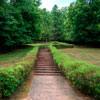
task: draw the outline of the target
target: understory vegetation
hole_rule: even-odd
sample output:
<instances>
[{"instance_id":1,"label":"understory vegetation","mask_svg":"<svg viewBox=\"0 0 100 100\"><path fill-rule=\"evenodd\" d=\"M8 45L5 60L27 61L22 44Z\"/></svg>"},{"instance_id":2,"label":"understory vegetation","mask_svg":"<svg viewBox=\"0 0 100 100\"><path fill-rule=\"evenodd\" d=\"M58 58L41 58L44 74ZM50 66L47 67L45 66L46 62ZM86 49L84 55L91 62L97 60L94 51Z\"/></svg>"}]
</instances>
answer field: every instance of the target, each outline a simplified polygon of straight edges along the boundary
<instances>
[{"instance_id":1,"label":"understory vegetation","mask_svg":"<svg viewBox=\"0 0 100 100\"><path fill-rule=\"evenodd\" d=\"M56 63L62 72L63 72L67 79L71 80L75 85L77 87L83 92L93 96L95 98L99 100L100 98L100 67L95 65L89 64L85 62L76 60L71 58L67 55L65 55L64 53L60 53L62 52L51 45L49 47L53 55L53 57Z\"/></svg>"},{"instance_id":2,"label":"understory vegetation","mask_svg":"<svg viewBox=\"0 0 100 100\"><path fill-rule=\"evenodd\" d=\"M0 68L0 98L7 97L11 95L17 88L18 86L22 84L25 78L32 69L34 66L36 59L39 47L37 47L39 46L35 47L25 56L23 60L20 59L20 61L16 63L15 63L12 65L8 67L4 67Z\"/></svg>"}]
</instances>

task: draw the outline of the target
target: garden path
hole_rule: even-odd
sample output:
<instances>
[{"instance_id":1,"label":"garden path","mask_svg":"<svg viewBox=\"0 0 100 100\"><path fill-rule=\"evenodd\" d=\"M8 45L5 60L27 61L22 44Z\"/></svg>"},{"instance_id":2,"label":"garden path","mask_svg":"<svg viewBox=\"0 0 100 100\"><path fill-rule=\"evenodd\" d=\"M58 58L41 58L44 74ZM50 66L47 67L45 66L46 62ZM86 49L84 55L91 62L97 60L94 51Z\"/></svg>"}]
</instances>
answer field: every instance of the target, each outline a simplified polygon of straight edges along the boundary
<instances>
[{"instance_id":1,"label":"garden path","mask_svg":"<svg viewBox=\"0 0 100 100\"><path fill-rule=\"evenodd\" d=\"M28 100L92 100L87 97L85 97L79 96L79 95L71 86L60 72L58 68L55 63L54 64L53 58L49 49L40 49L39 51L37 60L35 68L35 76L33 77L32 84L29 94L29 96Z\"/></svg>"}]
</instances>

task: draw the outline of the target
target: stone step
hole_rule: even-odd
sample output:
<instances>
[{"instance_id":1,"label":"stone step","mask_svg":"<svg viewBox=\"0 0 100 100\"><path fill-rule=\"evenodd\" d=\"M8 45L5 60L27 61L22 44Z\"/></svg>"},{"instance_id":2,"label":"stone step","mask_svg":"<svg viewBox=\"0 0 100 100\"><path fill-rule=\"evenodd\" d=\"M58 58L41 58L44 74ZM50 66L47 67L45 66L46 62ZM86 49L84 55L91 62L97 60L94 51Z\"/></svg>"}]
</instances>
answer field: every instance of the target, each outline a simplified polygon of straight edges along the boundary
<instances>
[{"instance_id":1,"label":"stone step","mask_svg":"<svg viewBox=\"0 0 100 100\"><path fill-rule=\"evenodd\" d=\"M41 61L39 61L38 59L37 64L40 63L50 63L54 64L54 62L50 61L43 61L45 60Z\"/></svg>"},{"instance_id":2,"label":"stone step","mask_svg":"<svg viewBox=\"0 0 100 100\"><path fill-rule=\"evenodd\" d=\"M58 68L54 67L35 67L35 69L51 69L54 70L52 69L60 70Z\"/></svg>"},{"instance_id":3,"label":"stone step","mask_svg":"<svg viewBox=\"0 0 100 100\"><path fill-rule=\"evenodd\" d=\"M36 69L41 69L46 70L44 69L49 69L52 70L50 69L55 70L59 70L59 68L51 67L36 67L33 69L38 70Z\"/></svg>"},{"instance_id":4,"label":"stone step","mask_svg":"<svg viewBox=\"0 0 100 100\"><path fill-rule=\"evenodd\" d=\"M63 74L59 73L35 73L35 75L51 75L49 76L53 75L58 76Z\"/></svg>"},{"instance_id":5,"label":"stone step","mask_svg":"<svg viewBox=\"0 0 100 100\"><path fill-rule=\"evenodd\" d=\"M50 64L39 64L36 66L53 66L53 63L52 65Z\"/></svg>"},{"instance_id":6,"label":"stone step","mask_svg":"<svg viewBox=\"0 0 100 100\"><path fill-rule=\"evenodd\" d=\"M35 70L35 73L60 73L60 71L55 71L45 70L47 71L43 70L44 71L39 70Z\"/></svg>"},{"instance_id":7,"label":"stone step","mask_svg":"<svg viewBox=\"0 0 100 100\"><path fill-rule=\"evenodd\" d=\"M53 68L59 68L54 65L52 66L46 65L47 66L44 65L42 66L36 65L35 68L37 67L44 68L48 67Z\"/></svg>"},{"instance_id":8,"label":"stone step","mask_svg":"<svg viewBox=\"0 0 100 100\"><path fill-rule=\"evenodd\" d=\"M59 71L59 69L35 69L35 71Z\"/></svg>"},{"instance_id":9,"label":"stone step","mask_svg":"<svg viewBox=\"0 0 100 100\"><path fill-rule=\"evenodd\" d=\"M50 68L52 67L42 68L38 67L36 68L34 69L37 70L39 69L42 70L60 70L57 68Z\"/></svg>"},{"instance_id":10,"label":"stone step","mask_svg":"<svg viewBox=\"0 0 100 100\"><path fill-rule=\"evenodd\" d=\"M38 55L38 57L35 68L35 75L49 75L47 74L52 75L57 75L55 74L60 75L61 75L61 74L58 68L55 63L54 64L53 58L51 54L49 49L40 49Z\"/></svg>"}]
</instances>

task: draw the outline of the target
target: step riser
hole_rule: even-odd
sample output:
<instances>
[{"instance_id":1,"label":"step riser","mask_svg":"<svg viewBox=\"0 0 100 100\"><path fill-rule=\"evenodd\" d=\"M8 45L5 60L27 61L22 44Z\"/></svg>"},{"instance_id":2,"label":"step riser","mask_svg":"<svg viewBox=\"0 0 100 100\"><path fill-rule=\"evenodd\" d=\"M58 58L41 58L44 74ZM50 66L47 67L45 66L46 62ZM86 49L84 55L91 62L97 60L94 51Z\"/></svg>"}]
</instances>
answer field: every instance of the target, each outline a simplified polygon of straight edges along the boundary
<instances>
[{"instance_id":1,"label":"step riser","mask_svg":"<svg viewBox=\"0 0 100 100\"><path fill-rule=\"evenodd\" d=\"M36 64L35 71L35 75L61 75L61 74L58 68L55 63L54 64L53 58L49 49L40 49L38 54L38 58Z\"/></svg>"},{"instance_id":2,"label":"step riser","mask_svg":"<svg viewBox=\"0 0 100 100\"><path fill-rule=\"evenodd\" d=\"M61 73L59 72L35 72L38 73Z\"/></svg>"},{"instance_id":3,"label":"step riser","mask_svg":"<svg viewBox=\"0 0 100 100\"><path fill-rule=\"evenodd\" d=\"M58 70L60 69L54 68L35 68L35 70Z\"/></svg>"}]
</instances>

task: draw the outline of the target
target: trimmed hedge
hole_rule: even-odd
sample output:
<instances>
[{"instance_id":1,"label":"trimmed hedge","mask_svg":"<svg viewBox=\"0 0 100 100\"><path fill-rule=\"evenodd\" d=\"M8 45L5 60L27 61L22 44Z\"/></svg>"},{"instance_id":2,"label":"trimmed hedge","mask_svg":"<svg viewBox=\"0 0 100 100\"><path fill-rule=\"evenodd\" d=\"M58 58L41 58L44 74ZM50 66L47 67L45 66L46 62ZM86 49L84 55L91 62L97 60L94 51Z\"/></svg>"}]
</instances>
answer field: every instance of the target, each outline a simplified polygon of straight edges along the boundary
<instances>
[{"instance_id":1,"label":"trimmed hedge","mask_svg":"<svg viewBox=\"0 0 100 100\"><path fill-rule=\"evenodd\" d=\"M75 45L71 44L60 42L52 42L52 45L58 49L69 48L73 48L74 46Z\"/></svg>"},{"instance_id":2,"label":"trimmed hedge","mask_svg":"<svg viewBox=\"0 0 100 100\"><path fill-rule=\"evenodd\" d=\"M31 70L33 67L35 63L36 58L39 47L34 47L34 49L29 53L34 53L27 56L30 56L28 57L32 56L31 60L29 60L17 63L13 66L12 67L4 68L0 68L0 98L4 97L8 97L9 96L15 91L18 86L22 84L26 76Z\"/></svg>"},{"instance_id":3,"label":"trimmed hedge","mask_svg":"<svg viewBox=\"0 0 100 100\"><path fill-rule=\"evenodd\" d=\"M82 61L78 61L70 58L69 56L62 53L54 47L53 46L49 46L50 49L53 55L53 57L56 63L62 72L63 72L67 79L71 80L75 85L77 87L83 92L87 94L92 96L97 99L100 100L100 67L98 66L97 66L90 64L87 63Z\"/></svg>"}]
</instances>

